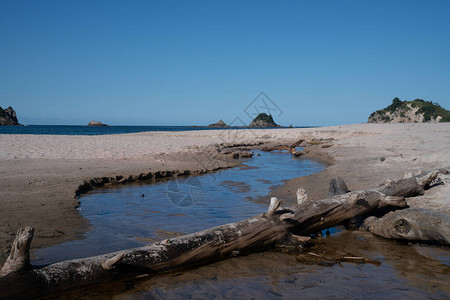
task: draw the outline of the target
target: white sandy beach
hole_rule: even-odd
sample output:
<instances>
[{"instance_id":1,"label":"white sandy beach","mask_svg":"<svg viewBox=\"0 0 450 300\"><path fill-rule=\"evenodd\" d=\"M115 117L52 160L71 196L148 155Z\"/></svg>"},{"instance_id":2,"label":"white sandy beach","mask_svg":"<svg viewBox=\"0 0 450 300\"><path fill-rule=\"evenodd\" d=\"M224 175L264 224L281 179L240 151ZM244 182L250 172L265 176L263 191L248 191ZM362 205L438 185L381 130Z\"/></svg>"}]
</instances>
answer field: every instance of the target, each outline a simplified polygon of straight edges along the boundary
<instances>
[{"instance_id":1,"label":"white sandy beach","mask_svg":"<svg viewBox=\"0 0 450 300\"><path fill-rule=\"evenodd\" d=\"M316 128L292 129L256 129L195 131L183 132L151 132L130 134L91 136L25 135L0 135L0 251L0 264L3 260L13 234L20 227L32 225L38 233L32 247L42 247L80 237L88 227L88 223L76 212L77 201L74 197L76 189L86 180L98 177L126 176L158 171L211 169L235 165L237 161L221 157L215 149L217 144L243 144L254 145L260 143L291 143L299 140L323 139L332 147L327 148L317 145L307 147L307 156L328 162L332 162L326 170L311 176L291 180L273 193L287 202L294 200L296 187L303 186L314 200L326 196L329 178L342 175L351 190L363 189L374 186L389 178L397 179L406 173L450 167L450 123L432 124L361 124ZM447 174L442 179L447 184L438 187L409 205L429 207L450 214L450 180Z\"/></svg>"},{"instance_id":2,"label":"white sandy beach","mask_svg":"<svg viewBox=\"0 0 450 300\"><path fill-rule=\"evenodd\" d=\"M446 122L436 124L361 124L316 128L294 129L261 129L221 130L174 132L151 132L115 135L83 136L35 135L0 135L1 148L0 161L31 159L77 159L81 160L100 159L121 159L148 158L160 154L170 154L180 152L192 152L211 145L223 143L228 144L248 143L287 140L320 138L325 139L333 138L336 146L347 148L352 147L363 148L374 154L386 155L392 157L402 154L405 159L414 156L418 159L417 163L427 162L432 163L448 162L450 157L449 149L450 137L450 127Z\"/></svg>"}]
</instances>

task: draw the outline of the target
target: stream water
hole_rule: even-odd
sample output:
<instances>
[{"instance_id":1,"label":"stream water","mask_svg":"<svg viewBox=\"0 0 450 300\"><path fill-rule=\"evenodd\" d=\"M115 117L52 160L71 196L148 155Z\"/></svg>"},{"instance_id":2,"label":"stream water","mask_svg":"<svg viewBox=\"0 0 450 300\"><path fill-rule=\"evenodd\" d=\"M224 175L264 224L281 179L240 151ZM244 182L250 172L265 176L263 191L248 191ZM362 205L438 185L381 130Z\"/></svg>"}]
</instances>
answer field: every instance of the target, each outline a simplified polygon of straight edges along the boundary
<instances>
[{"instance_id":1,"label":"stream water","mask_svg":"<svg viewBox=\"0 0 450 300\"><path fill-rule=\"evenodd\" d=\"M246 159L243 166L205 175L173 178L153 182L125 185L117 185L93 190L80 198L80 213L91 222L91 230L85 234L85 238L42 249L34 253L33 258L37 264L46 264L68 259L81 258L133 247L143 246L151 242L178 235L190 233L224 224L238 221L266 211L269 203L271 189L289 179L312 174L324 169L324 165L314 161L294 157L286 152L269 152L255 151L255 157Z\"/></svg>"},{"instance_id":2,"label":"stream water","mask_svg":"<svg viewBox=\"0 0 450 300\"><path fill-rule=\"evenodd\" d=\"M112 298L117 299L174 299L184 298L207 299L296 299L300 298L359 299L390 299L395 298L445 299L450 297L450 248L396 242L377 237L364 231L347 231L343 230L325 238L316 239L313 247L301 251L281 252L268 251L229 259L208 265L100 286L68 293L68 297L92 299ZM62 260L89 256L147 244L154 241L244 219L267 210L271 189L291 178L308 175L322 170L324 166L316 162L292 157L289 153L275 152L270 153L255 151L254 158L246 159L244 166L201 176L182 177L159 181L149 184L137 184L97 189L82 196L80 213L91 222L92 227L83 240L77 240L33 252L33 264L44 264ZM330 260L346 256L361 256L377 263L360 264L344 262L329 264ZM324 259L307 260L318 255Z\"/></svg>"}]
</instances>

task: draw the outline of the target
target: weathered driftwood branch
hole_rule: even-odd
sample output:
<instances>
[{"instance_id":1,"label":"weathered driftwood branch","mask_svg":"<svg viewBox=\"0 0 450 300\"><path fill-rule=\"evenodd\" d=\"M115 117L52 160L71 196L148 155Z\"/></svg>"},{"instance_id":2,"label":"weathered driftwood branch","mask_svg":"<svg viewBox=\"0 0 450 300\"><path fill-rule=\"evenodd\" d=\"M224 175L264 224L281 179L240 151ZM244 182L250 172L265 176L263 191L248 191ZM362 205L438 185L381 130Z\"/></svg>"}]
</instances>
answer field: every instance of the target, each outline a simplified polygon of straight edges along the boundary
<instances>
[{"instance_id":1,"label":"weathered driftwood branch","mask_svg":"<svg viewBox=\"0 0 450 300\"><path fill-rule=\"evenodd\" d=\"M330 180L328 192L328 197L330 197L338 195L342 195L347 193L350 192L350 191L347 186L343 179L340 177L335 177ZM356 219L359 217L353 217L347 221L343 224L347 229L354 230L358 228L357 224L358 220Z\"/></svg>"},{"instance_id":2,"label":"weathered driftwood branch","mask_svg":"<svg viewBox=\"0 0 450 300\"><path fill-rule=\"evenodd\" d=\"M196 233L162 241L143 247L82 259L66 261L39 268L10 273L0 278L0 298L36 297L76 287L85 286L116 280L127 277L145 273L153 273L179 267L201 263L203 264L239 254L266 249L286 236L290 225L280 220L277 215L262 214L246 220L217 227Z\"/></svg>"},{"instance_id":3,"label":"weathered driftwood branch","mask_svg":"<svg viewBox=\"0 0 450 300\"><path fill-rule=\"evenodd\" d=\"M268 151L268 152L276 150L281 151L286 150L290 152L295 155L296 152L299 152L294 149L305 141L302 139L297 140L297 141L290 145L278 145L269 147L265 147L261 149L264 151Z\"/></svg>"},{"instance_id":4,"label":"weathered driftwood branch","mask_svg":"<svg viewBox=\"0 0 450 300\"><path fill-rule=\"evenodd\" d=\"M236 255L264 250L286 240L301 242L308 239L296 236L292 234L305 235L337 225L360 214L367 214L375 208L391 205L398 206L405 206L404 196L414 196L423 193L423 188L435 178L438 174L429 174L419 179L411 178L394 181L373 189L338 195L319 201L303 201L294 208L279 208L280 202L277 198L272 198L267 212L236 223L228 224L195 233L158 242L147 246L88 258L65 261L44 267L26 268L29 260L29 252L27 247L17 246L20 251L15 251L14 245L30 244L31 238L29 234L23 243L22 234L18 234L13 245L13 259L9 260L1 270L0 285L0 298L37 297L72 288L93 285L135 275L152 273L197 264L203 264ZM30 228L24 230L32 233Z\"/></svg>"},{"instance_id":5,"label":"weathered driftwood branch","mask_svg":"<svg viewBox=\"0 0 450 300\"><path fill-rule=\"evenodd\" d=\"M436 179L438 172L432 172L418 178L413 177L396 181L390 181L385 184L375 188L363 191L357 191L331 197L325 199L320 201L308 202L298 205L294 216L286 221L291 221L294 225L293 232L300 235L304 235L314 233L326 228L333 227L359 215L367 214L374 209L388 206L403 207L407 205L403 198L423 195L424 191L424 187L428 186L432 181Z\"/></svg>"},{"instance_id":6,"label":"weathered driftwood branch","mask_svg":"<svg viewBox=\"0 0 450 300\"><path fill-rule=\"evenodd\" d=\"M281 200L277 199L276 197L272 197L270 202L268 210L266 214L268 217L272 217L275 213L276 211L279 207L281 203Z\"/></svg>"},{"instance_id":7,"label":"weathered driftwood branch","mask_svg":"<svg viewBox=\"0 0 450 300\"><path fill-rule=\"evenodd\" d=\"M389 213L380 218L372 216L366 219L363 224L363 227L367 230L375 234L386 238L403 240L432 242L441 244L450 245L450 216L446 214L430 210L417 208L407 208L407 209L395 211Z\"/></svg>"},{"instance_id":8,"label":"weathered driftwood branch","mask_svg":"<svg viewBox=\"0 0 450 300\"><path fill-rule=\"evenodd\" d=\"M29 267L30 263L30 255L29 251L34 232L34 229L31 227L26 227L18 230L14 241L11 247L11 251L3 266L0 271L0 277L4 276L9 273L16 271L25 269Z\"/></svg>"},{"instance_id":9,"label":"weathered driftwood branch","mask_svg":"<svg viewBox=\"0 0 450 300\"><path fill-rule=\"evenodd\" d=\"M124 256L125 258L125 253L121 253L119 254L114 256L114 257L107 259L102 263L102 267L107 270L111 269L118 265L122 263Z\"/></svg>"},{"instance_id":10,"label":"weathered driftwood branch","mask_svg":"<svg viewBox=\"0 0 450 300\"><path fill-rule=\"evenodd\" d=\"M301 188L300 187L297 191L296 195L297 197L297 204L301 204L307 201L309 201L309 198L307 193L305 189Z\"/></svg>"},{"instance_id":11,"label":"weathered driftwood branch","mask_svg":"<svg viewBox=\"0 0 450 300\"><path fill-rule=\"evenodd\" d=\"M338 177L331 179L329 186L328 195L328 197L332 197L332 196L345 194L349 192L349 190L343 179L341 177Z\"/></svg>"}]
</instances>

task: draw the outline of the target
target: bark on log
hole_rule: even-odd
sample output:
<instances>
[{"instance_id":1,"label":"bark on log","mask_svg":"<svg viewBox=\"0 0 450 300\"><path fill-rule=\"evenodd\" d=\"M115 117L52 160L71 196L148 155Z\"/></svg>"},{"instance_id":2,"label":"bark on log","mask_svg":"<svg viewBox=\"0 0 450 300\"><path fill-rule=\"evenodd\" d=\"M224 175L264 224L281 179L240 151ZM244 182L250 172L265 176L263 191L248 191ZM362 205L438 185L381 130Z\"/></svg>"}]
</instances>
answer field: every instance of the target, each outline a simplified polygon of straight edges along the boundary
<instances>
[{"instance_id":1,"label":"bark on log","mask_svg":"<svg viewBox=\"0 0 450 300\"><path fill-rule=\"evenodd\" d=\"M300 204L295 208L279 208L279 199L273 198L267 213L261 214L240 222L224 225L188 235L172 238L143 247L87 258L60 262L45 267L23 268L26 264L19 263L19 268L3 267L1 271L3 275L0 279L0 298L23 298L43 296L77 287L88 286L136 275L152 273L198 264L204 264L231 256L264 250L287 239L293 240L291 234L305 235L338 225L355 216L368 213L375 208L391 205L405 207L404 196L413 196L423 193L423 187L436 177L438 173L431 173L419 179L413 178L392 181L379 187L364 191L351 192L344 195L339 195L319 201L307 201ZM29 253L19 251L21 258L16 261L25 261ZM33 235L28 235L25 244L29 244ZM18 235L17 240L21 239Z\"/></svg>"},{"instance_id":2,"label":"bark on log","mask_svg":"<svg viewBox=\"0 0 450 300\"><path fill-rule=\"evenodd\" d=\"M364 221L363 226L366 230L375 234L386 238L403 240L429 242L450 245L450 216L446 214L430 210L417 208L410 208L402 210L394 211L387 214L380 218L372 216L368 218Z\"/></svg>"}]
</instances>

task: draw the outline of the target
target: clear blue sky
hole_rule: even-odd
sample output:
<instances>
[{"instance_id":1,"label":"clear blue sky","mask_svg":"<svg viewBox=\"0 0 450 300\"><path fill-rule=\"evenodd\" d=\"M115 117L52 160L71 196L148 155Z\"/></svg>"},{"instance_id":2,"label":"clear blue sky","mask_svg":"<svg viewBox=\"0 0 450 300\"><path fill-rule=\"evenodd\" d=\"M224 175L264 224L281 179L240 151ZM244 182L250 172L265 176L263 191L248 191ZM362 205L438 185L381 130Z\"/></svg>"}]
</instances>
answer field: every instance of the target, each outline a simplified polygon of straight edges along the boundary
<instances>
[{"instance_id":1,"label":"clear blue sky","mask_svg":"<svg viewBox=\"0 0 450 300\"><path fill-rule=\"evenodd\" d=\"M394 97L411 100L417 98L434 101L450 110L450 1L194 1L37 1L1 0L0 5L0 107L12 106L17 112L20 122L26 124L86 124L92 119L115 125L203 125L222 119L229 123L237 116L247 121L244 109L262 90L284 111L275 121L283 125L330 125L366 122L369 114L390 104Z\"/></svg>"}]
</instances>

